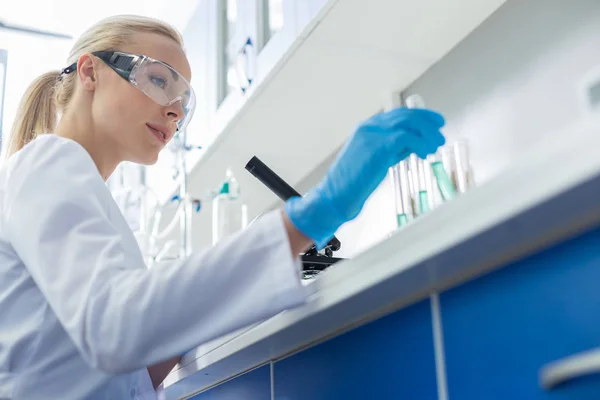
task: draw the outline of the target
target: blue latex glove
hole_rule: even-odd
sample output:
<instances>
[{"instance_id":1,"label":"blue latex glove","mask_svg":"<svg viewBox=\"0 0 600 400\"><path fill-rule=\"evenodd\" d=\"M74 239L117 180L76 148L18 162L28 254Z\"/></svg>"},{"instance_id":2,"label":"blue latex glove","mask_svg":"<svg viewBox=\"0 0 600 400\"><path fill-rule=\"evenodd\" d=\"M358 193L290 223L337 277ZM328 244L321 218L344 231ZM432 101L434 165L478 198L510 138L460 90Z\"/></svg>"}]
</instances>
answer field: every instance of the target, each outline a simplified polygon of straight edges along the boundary
<instances>
[{"instance_id":1,"label":"blue latex glove","mask_svg":"<svg viewBox=\"0 0 600 400\"><path fill-rule=\"evenodd\" d=\"M402 107L375 115L360 125L338 154L323 180L303 197L293 197L284 204L284 210L291 221L299 231L314 241L317 248L322 249L333 236L340 226L356 217L360 212L368 198L386 176L388 169L414 153L423 159L437 151L438 147L446 142L439 129L444 125L444 118L438 113L424 109L410 109Z\"/></svg>"}]
</instances>

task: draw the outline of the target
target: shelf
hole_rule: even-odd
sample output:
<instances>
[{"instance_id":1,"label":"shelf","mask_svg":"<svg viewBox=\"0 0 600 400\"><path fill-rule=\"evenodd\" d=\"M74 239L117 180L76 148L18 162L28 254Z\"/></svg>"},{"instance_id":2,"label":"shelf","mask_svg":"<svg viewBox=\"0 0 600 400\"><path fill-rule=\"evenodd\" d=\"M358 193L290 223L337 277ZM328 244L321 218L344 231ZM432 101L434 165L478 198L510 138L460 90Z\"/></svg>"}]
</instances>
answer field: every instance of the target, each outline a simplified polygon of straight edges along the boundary
<instances>
[{"instance_id":1,"label":"shelf","mask_svg":"<svg viewBox=\"0 0 600 400\"><path fill-rule=\"evenodd\" d=\"M454 286L569 238L587 229L600 225L600 203L597 198L600 188L600 159L596 155L600 142L600 116L553 134L547 133L546 139L525 157L516 160L507 170L488 182L420 217L396 232L390 237L352 259L339 262L326 271L310 284L315 293L306 305L280 314L263 322L200 347L184 356L181 367L170 374L165 381L168 399L176 398L222 381L268 361L276 359L377 316L414 302L432 293ZM578 154L566 163L556 161L564 159L565 154Z\"/></svg>"},{"instance_id":2,"label":"shelf","mask_svg":"<svg viewBox=\"0 0 600 400\"><path fill-rule=\"evenodd\" d=\"M231 167L242 188L242 193L252 216L264 211L277 203L278 199L244 169L246 162L255 154L294 187L341 146L359 122L382 109L386 93L405 89L503 4L506 0L462 0L450 2L446 0L370 0L368 4L361 0L331 0L325 4L319 13L304 29L262 82L257 83L240 109L194 166L189 175L190 193L195 196L205 195L208 190L217 187L227 167ZM202 226L210 226L209 212L194 221Z\"/></svg>"}]
</instances>

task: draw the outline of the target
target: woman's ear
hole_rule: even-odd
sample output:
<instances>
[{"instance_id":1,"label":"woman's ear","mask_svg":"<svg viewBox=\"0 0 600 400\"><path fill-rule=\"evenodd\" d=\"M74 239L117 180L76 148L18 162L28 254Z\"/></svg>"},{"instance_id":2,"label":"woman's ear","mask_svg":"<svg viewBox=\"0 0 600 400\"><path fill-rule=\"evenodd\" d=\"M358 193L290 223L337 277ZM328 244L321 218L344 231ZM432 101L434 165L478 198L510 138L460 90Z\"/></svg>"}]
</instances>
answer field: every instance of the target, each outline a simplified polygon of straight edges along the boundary
<instances>
[{"instance_id":1,"label":"woman's ear","mask_svg":"<svg viewBox=\"0 0 600 400\"><path fill-rule=\"evenodd\" d=\"M79 57L77 67L77 71L79 79L81 85L84 90L92 91L96 88L97 77L96 62L95 58L92 54L88 53L84 53Z\"/></svg>"}]
</instances>

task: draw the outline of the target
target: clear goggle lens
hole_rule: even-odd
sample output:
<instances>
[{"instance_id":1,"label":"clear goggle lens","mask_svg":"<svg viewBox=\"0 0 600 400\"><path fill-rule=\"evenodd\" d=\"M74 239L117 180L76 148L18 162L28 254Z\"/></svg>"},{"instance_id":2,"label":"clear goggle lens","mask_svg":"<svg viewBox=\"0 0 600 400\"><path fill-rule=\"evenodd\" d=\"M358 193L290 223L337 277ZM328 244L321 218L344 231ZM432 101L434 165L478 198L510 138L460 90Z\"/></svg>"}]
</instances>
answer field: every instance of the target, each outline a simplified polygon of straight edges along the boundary
<instances>
[{"instance_id":1,"label":"clear goggle lens","mask_svg":"<svg viewBox=\"0 0 600 400\"><path fill-rule=\"evenodd\" d=\"M195 94L190 84L185 78L172 68L165 63L145 57L132 69L129 80L138 88L160 105L165 106L170 106L177 102L180 102L181 108L181 117L176 125L179 131L184 130L191 119L195 109Z\"/></svg>"}]
</instances>

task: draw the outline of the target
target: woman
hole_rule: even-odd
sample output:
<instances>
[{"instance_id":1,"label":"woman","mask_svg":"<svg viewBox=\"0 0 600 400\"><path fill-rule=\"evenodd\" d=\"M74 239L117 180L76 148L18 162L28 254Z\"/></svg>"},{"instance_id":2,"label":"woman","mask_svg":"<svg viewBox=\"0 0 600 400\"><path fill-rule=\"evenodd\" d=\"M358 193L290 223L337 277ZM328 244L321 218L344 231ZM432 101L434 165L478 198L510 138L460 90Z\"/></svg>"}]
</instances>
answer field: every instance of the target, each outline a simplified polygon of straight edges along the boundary
<instances>
[{"instance_id":1,"label":"woman","mask_svg":"<svg viewBox=\"0 0 600 400\"><path fill-rule=\"evenodd\" d=\"M304 197L290 200L280 209L264 215L245 230L211 248L194 253L189 259L168 267L146 268L137 242L104 183L121 161L152 164L179 128L184 130L195 109L194 93L189 83L191 75L179 33L164 23L140 17L124 16L108 18L89 29L76 43L63 70L42 75L27 89L11 134L7 159L0 172L0 399L135 399L156 398L156 389L182 354L206 341L304 303L308 296L301 282L299 254L313 243L322 248L341 225L357 216L368 197L384 178L388 168L413 152L425 158L445 142L439 130L444 122L439 114L426 110L398 109L377 115L358 126L321 182Z\"/></svg>"}]
</instances>

